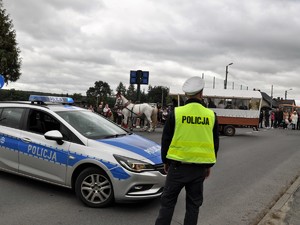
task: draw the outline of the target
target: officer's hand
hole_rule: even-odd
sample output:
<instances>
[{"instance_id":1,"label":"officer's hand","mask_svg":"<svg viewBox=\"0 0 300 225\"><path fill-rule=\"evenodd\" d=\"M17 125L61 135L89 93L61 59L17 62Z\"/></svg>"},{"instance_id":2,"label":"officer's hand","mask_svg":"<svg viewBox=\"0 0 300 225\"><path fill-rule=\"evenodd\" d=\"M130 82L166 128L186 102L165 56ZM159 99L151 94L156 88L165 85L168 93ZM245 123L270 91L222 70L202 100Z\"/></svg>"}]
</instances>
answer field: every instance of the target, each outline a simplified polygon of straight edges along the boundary
<instances>
[{"instance_id":1,"label":"officer's hand","mask_svg":"<svg viewBox=\"0 0 300 225\"><path fill-rule=\"evenodd\" d=\"M207 168L206 171L205 179L206 179L210 176L211 170L211 168Z\"/></svg>"},{"instance_id":2,"label":"officer's hand","mask_svg":"<svg viewBox=\"0 0 300 225\"><path fill-rule=\"evenodd\" d=\"M166 174L168 173L169 165L170 164L164 164L164 170Z\"/></svg>"}]
</instances>

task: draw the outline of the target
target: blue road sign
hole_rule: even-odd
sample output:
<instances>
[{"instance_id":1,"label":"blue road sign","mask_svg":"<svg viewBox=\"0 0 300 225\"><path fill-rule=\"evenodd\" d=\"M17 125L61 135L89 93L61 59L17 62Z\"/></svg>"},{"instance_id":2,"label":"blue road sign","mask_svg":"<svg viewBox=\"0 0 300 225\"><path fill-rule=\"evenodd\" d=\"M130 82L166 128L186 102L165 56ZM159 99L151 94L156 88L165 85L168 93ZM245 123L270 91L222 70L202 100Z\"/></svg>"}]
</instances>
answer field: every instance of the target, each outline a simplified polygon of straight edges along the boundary
<instances>
[{"instance_id":1,"label":"blue road sign","mask_svg":"<svg viewBox=\"0 0 300 225\"><path fill-rule=\"evenodd\" d=\"M0 73L0 89L4 86L5 80L4 79L4 75L3 77Z\"/></svg>"},{"instance_id":2,"label":"blue road sign","mask_svg":"<svg viewBox=\"0 0 300 225\"><path fill-rule=\"evenodd\" d=\"M149 71L143 71L140 70L136 71L130 71L130 84L146 84L146 86L149 82Z\"/></svg>"}]
</instances>

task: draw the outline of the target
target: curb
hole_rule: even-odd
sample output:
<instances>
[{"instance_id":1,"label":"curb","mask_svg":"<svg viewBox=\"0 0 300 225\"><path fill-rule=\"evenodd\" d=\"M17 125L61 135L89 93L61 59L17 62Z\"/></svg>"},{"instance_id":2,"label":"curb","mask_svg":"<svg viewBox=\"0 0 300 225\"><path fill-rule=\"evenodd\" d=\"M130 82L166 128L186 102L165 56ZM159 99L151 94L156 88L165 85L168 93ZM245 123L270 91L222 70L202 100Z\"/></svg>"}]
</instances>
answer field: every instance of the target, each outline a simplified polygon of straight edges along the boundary
<instances>
[{"instance_id":1,"label":"curb","mask_svg":"<svg viewBox=\"0 0 300 225\"><path fill-rule=\"evenodd\" d=\"M298 177L295 181L281 197L269 211L262 219L257 225L267 225L271 223L270 222L271 219L273 223L270 224L272 224L276 224L276 221L284 219L285 216L287 211L289 210L289 207L286 205L294 198L292 198L294 193L295 193L300 186L300 176L298 176Z\"/></svg>"}]
</instances>

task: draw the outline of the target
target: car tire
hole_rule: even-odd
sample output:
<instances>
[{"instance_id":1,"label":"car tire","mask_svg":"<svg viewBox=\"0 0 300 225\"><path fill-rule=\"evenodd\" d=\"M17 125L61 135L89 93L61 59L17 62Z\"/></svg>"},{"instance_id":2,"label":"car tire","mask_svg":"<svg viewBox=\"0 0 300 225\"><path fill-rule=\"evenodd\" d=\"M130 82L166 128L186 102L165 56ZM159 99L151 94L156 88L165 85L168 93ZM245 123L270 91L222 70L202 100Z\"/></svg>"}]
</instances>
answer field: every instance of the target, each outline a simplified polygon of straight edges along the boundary
<instances>
[{"instance_id":1,"label":"car tire","mask_svg":"<svg viewBox=\"0 0 300 225\"><path fill-rule=\"evenodd\" d=\"M226 136L234 136L235 134L235 127L231 125L226 125L228 126L225 126L223 131Z\"/></svg>"},{"instance_id":2,"label":"car tire","mask_svg":"<svg viewBox=\"0 0 300 225\"><path fill-rule=\"evenodd\" d=\"M75 185L75 192L78 198L85 204L90 207L99 208L108 206L114 202L114 198L113 187L111 182L107 174L102 170L98 168L87 168L80 173L76 180Z\"/></svg>"}]
</instances>

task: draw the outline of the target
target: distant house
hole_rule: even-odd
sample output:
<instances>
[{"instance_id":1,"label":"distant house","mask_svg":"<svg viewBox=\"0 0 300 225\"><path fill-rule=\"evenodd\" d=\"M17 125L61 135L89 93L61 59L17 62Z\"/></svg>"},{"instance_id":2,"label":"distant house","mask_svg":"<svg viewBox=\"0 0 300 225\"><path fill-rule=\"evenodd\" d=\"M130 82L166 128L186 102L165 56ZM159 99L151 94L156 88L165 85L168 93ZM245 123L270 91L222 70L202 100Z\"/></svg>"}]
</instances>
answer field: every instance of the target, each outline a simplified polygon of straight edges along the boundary
<instances>
[{"instance_id":1,"label":"distant house","mask_svg":"<svg viewBox=\"0 0 300 225\"><path fill-rule=\"evenodd\" d=\"M279 106L278 101L275 99L273 98L272 100L271 96L270 96L264 92L261 92L262 98L263 99L262 103L262 107L261 107L262 109L267 108L271 109L274 108L278 108Z\"/></svg>"},{"instance_id":2,"label":"distant house","mask_svg":"<svg viewBox=\"0 0 300 225\"><path fill-rule=\"evenodd\" d=\"M291 99L287 99L285 100L282 99L278 100L278 102L279 105L285 104L292 105L296 105L296 104L295 100Z\"/></svg>"},{"instance_id":3,"label":"distant house","mask_svg":"<svg viewBox=\"0 0 300 225\"><path fill-rule=\"evenodd\" d=\"M262 109L267 108L271 109L272 108L278 108L284 105L296 105L296 101L293 99L287 99L285 100L281 98L274 98L272 99L269 95L264 92L261 92L263 100L262 103Z\"/></svg>"}]
</instances>

